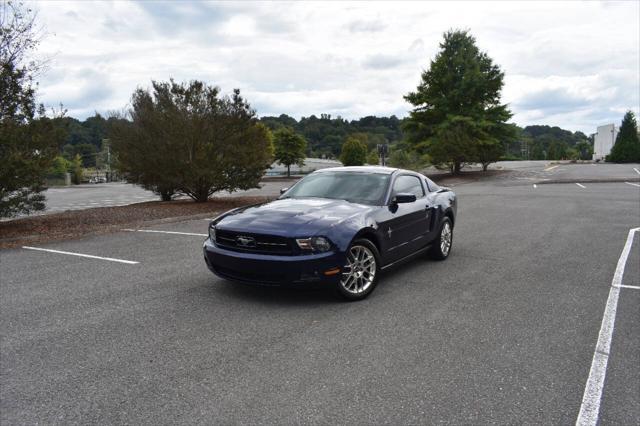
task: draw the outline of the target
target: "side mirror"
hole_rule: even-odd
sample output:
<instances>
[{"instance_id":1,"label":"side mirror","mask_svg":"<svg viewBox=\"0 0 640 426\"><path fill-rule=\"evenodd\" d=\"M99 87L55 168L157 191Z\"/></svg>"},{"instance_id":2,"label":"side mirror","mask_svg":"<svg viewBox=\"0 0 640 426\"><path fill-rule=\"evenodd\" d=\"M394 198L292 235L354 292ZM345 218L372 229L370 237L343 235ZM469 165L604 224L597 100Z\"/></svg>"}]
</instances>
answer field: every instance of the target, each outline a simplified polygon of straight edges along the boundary
<instances>
[{"instance_id":1,"label":"side mirror","mask_svg":"<svg viewBox=\"0 0 640 426\"><path fill-rule=\"evenodd\" d=\"M405 203L411 203L416 201L416 195L408 193L398 193L393 197L392 202L392 203L396 204Z\"/></svg>"},{"instance_id":2,"label":"side mirror","mask_svg":"<svg viewBox=\"0 0 640 426\"><path fill-rule=\"evenodd\" d=\"M288 186L287 188L282 188L280 189L280 193L281 195L288 191L289 190Z\"/></svg>"}]
</instances>

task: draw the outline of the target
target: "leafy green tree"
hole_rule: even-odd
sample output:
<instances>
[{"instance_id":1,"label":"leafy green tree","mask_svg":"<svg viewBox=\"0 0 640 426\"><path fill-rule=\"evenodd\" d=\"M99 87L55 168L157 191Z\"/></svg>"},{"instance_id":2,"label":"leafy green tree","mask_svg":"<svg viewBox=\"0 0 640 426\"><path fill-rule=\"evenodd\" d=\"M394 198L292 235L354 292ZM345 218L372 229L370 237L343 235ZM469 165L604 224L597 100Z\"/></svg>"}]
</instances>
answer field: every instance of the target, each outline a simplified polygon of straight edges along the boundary
<instances>
[{"instance_id":1,"label":"leafy green tree","mask_svg":"<svg viewBox=\"0 0 640 426\"><path fill-rule=\"evenodd\" d=\"M436 137L428 139L424 145L427 153L435 165L442 164L446 164L451 173L459 173L464 163L477 157L477 151L474 142L474 125L470 118L458 116L450 120L446 121L442 123L436 133Z\"/></svg>"},{"instance_id":2,"label":"leafy green tree","mask_svg":"<svg viewBox=\"0 0 640 426\"><path fill-rule=\"evenodd\" d=\"M535 141L537 142L532 142L530 145L530 159L533 160L544 160L548 157L546 157L546 153L543 146L541 142Z\"/></svg>"},{"instance_id":3,"label":"leafy green tree","mask_svg":"<svg viewBox=\"0 0 640 426\"><path fill-rule=\"evenodd\" d=\"M34 34L35 16L30 9L24 7L21 3L3 2L0 6L0 216L7 217L30 213L45 208L45 198L43 194L45 178L59 150L59 146L64 136L64 131L52 119L45 116L44 107L36 108L34 73L40 66L34 61L29 59L29 55L37 47L38 41Z\"/></svg>"},{"instance_id":4,"label":"leafy green tree","mask_svg":"<svg viewBox=\"0 0 640 426\"><path fill-rule=\"evenodd\" d=\"M367 156L367 164L372 165L379 165L380 159L378 155L377 150L373 149L375 150L371 150Z\"/></svg>"},{"instance_id":5,"label":"leafy green tree","mask_svg":"<svg viewBox=\"0 0 640 426\"><path fill-rule=\"evenodd\" d=\"M482 166L483 171L487 171L488 167L491 163L497 162L505 152L503 144L495 141L491 139L487 139L478 141L476 159Z\"/></svg>"},{"instance_id":6,"label":"leafy green tree","mask_svg":"<svg viewBox=\"0 0 640 426\"><path fill-rule=\"evenodd\" d=\"M87 143L83 143L75 145L67 144L63 146L62 154L67 160L72 161L78 154L81 158L83 167L88 168L96 166L97 151L95 145Z\"/></svg>"},{"instance_id":7,"label":"leafy green tree","mask_svg":"<svg viewBox=\"0 0 640 426\"><path fill-rule=\"evenodd\" d=\"M169 199L177 191L185 194L199 202L206 202L209 196L218 191L231 191L256 187L273 157L272 135L266 126L258 122L254 111L236 88L230 96L220 96L220 89L198 81L178 84L171 79L168 83L152 81L153 93L138 88L133 94L129 114L130 121L113 121L109 140L120 171L126 174L129 180L152 190L161 195L163 199Z\"/></svg>"},{"instance_id":8,"label":"leafy green tree","mask_svg":"<svg viewBox=\"0 0 640 426\"><path fill-rule=\"evenodd\" d=\"M74 184L81 184L83 179L83 169L81 156L77 153L70 165L70 169L72 174L72 180Z\"/></svg>"},{"instance_id":9,"label":"leafy green tree","mask_svg":"<svg viewBox=\"0 0 640 426\"><path fill-rule=\"evenodd\" d=\"M549 145L547 156L547 160L561 160L567 158L567 151L568 147L566 143L562 141L558 141L554 140Z\"/></svg>"},{"instance_id":10,"label":"leafy green tree","mask_svg":"<svg viewBox=\"0 0 640 426\"><path fill-rule=\"evenodd\" d=\"M577 149L579 159L584 160L589 160L592 158L593 152L593 147L591 143L590 143L586 140L578 142L575 146L576 151Z\"/></svg>"},{"instance_id":11,"label":"leafy green tree","mask_svg":"<svg viewBox=\"0 0 640 426\"><path fill-rule=\"evenodd\" d=\"M619 163L640 162L640 142L638 136L638 130L635 116L632 111L628 111L623 118L615 143L611 150L611 152L607 157L607 161Z\"/></svg>"},{"instance_id":12,"label":"leafy green tree","mask_svg":"<svg viewBox=\"0 0 640 426\"><path fill-rule=\"evenodd\" d=\"M340 159L344 166L361 166L366 162L367 158L367 146L362 141L355 137L348 137L344 144L343 143Z\"/></svg>"},{"instance_id":13,"label":"leafy green tree","mask_svg":"<svg viewBox=\"0 0 640 426\"><path fill-rule=\"evenodd\" d=\"M410 170L419 171L426 166L428 162L426 156L420 156L414 151L403 148L396 148L391 151L388 161L388 164L393 167L401 168Z\"/></svg>"},{"instance_id":14,"label":"leafy green tree","mask_svg":"<svg viewBox=\"0 0 640 426\"><path fill-rule=\"evenodd\" d=\"M429 69L423 72L417 90L406 95L405 99L414 106L404 126L408 140L417 152L429 154L435 163L447 163L454 174L459 172L465 162L477 161L480 149L490 153L498 150L488 146L504 143L502 139L513 137L505 122L512 116L507 106L500 103L504 74L486 53L479 51L474 38L467 31L451 30L444 34L444 40L440 45L441 50L431 62Z\"/></svg>"},{"instance_id":15,"label":"leafy green tree","mask_svg":"<svg viewBox=\"0 0 640 426\"><path fill-rule=\"evenodd\" d=\"M298 134L290 127L279 127L273 134L273 139L275 151L274 157L277 162L286 166L287 168L287 176L290 177L290 167L292 164L296 164L300 166L304 165L305 154L306 150L306 142L303 137Z\"/></svg>"},{"instance_id":16,"label":"leafy green tree","mask_svg":"<svg viewBox=\"0 0 640 426\"><path fill-rule=\"evenodd\" d=\"M580 159L580 154L577 149L568 147L566 150L566 158L570 160L576 160Z\"/></svg>"},{"instance_id":17,"label":"leafy green tree","mask_svg":"<svg viewBox=\"0 0 640 426\"><path fill-rule=\"evenodd\" d=\"M56 156L53 161L52 165L48 173L51 176L61 178L59 177L64 177L66 173L70 170L71 166L71 162L61 156Z\"/></svg>"}]
</instances>

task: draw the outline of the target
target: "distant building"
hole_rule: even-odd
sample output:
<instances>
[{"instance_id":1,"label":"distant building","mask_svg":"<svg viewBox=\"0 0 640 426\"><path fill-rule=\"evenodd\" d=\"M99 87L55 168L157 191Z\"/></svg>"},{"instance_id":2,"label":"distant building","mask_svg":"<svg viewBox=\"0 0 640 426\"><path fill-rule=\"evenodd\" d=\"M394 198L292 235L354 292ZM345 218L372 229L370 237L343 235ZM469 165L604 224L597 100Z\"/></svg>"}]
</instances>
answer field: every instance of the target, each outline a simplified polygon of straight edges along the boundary
<instances>
[{"instance_id":1,"label":"distant building","mask_svg":"<svg viewBox=\"0 0 640 426\"><path fill-rule=\"evenodd\" d=\"M593 160L604 160L605 158L610 152L615 142L618 132L618 130L614 124L608 124L601 126L597 127L597 132L594 136L594 147Z\"/></svg>"}]
</instances>

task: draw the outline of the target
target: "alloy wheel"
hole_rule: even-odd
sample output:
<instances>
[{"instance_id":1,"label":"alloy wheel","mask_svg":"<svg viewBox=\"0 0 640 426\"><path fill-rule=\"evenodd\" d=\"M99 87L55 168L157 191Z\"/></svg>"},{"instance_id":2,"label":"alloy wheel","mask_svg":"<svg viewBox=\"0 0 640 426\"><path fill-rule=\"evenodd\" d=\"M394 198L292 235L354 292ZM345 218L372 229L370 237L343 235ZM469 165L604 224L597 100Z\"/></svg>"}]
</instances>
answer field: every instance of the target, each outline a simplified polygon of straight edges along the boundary
<instances>
[{"instance_id":1,"label":"alloy wheel","mask_svg":"<svg viewBox=\"0 0 640 426\"><path fill-rule=\"evenodd\" d=\"M359 245L353 245L347 256L347 264L344 266L340 283L343 288L350 293L355 294L360 294L364 292L371 286L374 281L377 269L375 257L372 251L367 247Z\"/></svg>"},{"instance_id":2,"label":"alloy wheel","mask_svg":"<svg viewBox=\"0 0 640 426\"><path fill-rule=\"evenodd\" d=\"M450 250L452 242L452 232L451 227L449 222L445 222L442 228L440 240L440 248L443 255L447 256Z\"/></svg>"}]
</instances>

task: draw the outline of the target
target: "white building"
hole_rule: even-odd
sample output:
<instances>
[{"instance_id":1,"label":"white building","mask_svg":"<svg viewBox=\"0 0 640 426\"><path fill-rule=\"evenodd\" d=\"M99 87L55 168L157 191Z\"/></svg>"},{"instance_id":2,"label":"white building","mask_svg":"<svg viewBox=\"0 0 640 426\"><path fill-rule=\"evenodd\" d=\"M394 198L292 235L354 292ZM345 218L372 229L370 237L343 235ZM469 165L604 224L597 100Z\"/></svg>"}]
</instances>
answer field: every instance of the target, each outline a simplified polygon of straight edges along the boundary
<instances>
[{"instance_id":1,"label":"white building","mask_svg":"<svg viewBox=\"0 0 640 426\"><path fill-rule=\"evenodd\" d=\"M609 124L597 127L597 132L594 136L594 147L593 160L604 160L605 158L610 152L614 144L619 131L614 124Z\"/></svg>"}]
</instances>

